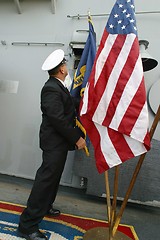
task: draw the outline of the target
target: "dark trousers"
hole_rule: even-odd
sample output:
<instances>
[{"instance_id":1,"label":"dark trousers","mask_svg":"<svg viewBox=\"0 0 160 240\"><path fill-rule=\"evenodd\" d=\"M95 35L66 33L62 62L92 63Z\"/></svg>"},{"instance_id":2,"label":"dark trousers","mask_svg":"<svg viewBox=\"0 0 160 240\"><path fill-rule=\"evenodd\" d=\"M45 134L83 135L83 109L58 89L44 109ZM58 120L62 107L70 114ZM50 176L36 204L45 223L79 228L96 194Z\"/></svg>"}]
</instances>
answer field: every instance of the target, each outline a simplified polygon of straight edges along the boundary
<instances>
[{"instance_id":1,"label":"dark trousers","mask_svg":"<svg viewBox=\"0 0 160 240\"><path fill-rule=\"evenodd\" d=\"M59 184L63 170L64 168L67 155L67 151L44 151L42 157L43 157L43 161L41 166L40 167L37 171L34 183L27 203L27 206L23 212L20 217L19 229L25 233L29 234L38 230L38 225L41 221L51 206L51 205L54 201L57 193Z\"/></svg>"}]
</instances>

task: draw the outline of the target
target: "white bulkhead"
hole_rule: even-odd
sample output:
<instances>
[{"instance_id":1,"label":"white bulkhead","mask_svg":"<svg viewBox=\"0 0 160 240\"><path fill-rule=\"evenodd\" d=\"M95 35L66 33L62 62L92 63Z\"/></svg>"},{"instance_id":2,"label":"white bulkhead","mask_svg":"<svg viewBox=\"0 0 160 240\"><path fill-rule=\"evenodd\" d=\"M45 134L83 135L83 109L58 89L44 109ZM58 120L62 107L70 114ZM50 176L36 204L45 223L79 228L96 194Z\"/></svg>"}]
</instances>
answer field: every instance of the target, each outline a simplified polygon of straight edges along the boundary
<instances>
[{"instance_id":1,"label":"white bulkhead","mask_svg":"<svg viewBox=\"0 0 160 240\"><path fill-rule=\"evenodd\" d=\"M53 50L60 48L65 51L65 56L68 61L68 66L71 79L73 79L73 75L88 34L88 26L87 15L89 10L92 17L94 27L97 37L97 46L98 46L110 12L114 4L114 0L103 0L99 1L93 0L83 0L79 1L71 0L59 0L53 1L34 0L12 1L0 0L0 173L31 179L33 179L36 171L41 162L41 151L39 148L39 127L41 122L40 99L40 91L45 81L47 81L48 75L40 69L44 60ZM153 120L160 101L160 49L159 45L160 31L160 0L144 1L135 0L137 25L139 40L147 40L149 43L147 50L152 57L157 60L159 64L153 69L144 73L147 93L149 114L149 125L151 126ZM69 159L64 172L61 182L62 184L77 187L83 184L83 178L75 176L72 169L74 160L74 153L69 153ZM160 123L153 138L160 143Z\"/></svg>"}]
</instances>

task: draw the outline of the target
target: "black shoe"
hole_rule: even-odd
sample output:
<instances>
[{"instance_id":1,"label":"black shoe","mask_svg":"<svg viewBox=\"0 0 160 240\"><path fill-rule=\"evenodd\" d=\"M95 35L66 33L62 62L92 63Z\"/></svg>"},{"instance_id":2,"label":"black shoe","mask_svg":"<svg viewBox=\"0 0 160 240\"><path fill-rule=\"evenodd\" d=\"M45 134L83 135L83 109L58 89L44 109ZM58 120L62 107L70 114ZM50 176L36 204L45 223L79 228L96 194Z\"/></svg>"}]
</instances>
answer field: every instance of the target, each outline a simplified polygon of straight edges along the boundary
<instances>
[{"instance_id":1,"label":"black shoe","mask_svg":"<svg viewBox=\"0 0 160 240\"><path fill-rule=\"evenodd\" d=\"M55 210L52 206L47 212L48 217L49 216L51 216L55 217L60 215L60 210L56 209Z\"/></svg>"},{"instance_id":2,"label":"black shoe","mask_svg":"<svg viewBox=\"0 0 160 240\"><path fill-rule=\"evenodd\" d=\"M48 238L41 232L39 230L35 232L29 234L23 233L18 230L18 234L19 236L28 240L48 240Z\"/></svg>"}]
</instances>

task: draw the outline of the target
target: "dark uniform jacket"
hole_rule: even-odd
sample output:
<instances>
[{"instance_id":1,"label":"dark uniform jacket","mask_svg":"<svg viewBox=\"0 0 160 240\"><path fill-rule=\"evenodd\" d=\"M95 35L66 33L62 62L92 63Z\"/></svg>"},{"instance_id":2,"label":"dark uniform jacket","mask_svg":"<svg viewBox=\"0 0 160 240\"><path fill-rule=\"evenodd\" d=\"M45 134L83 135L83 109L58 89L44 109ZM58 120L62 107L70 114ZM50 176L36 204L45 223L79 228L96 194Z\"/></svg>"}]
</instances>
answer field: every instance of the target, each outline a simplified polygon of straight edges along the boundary
<instances>
[{"instance_id":1,"label":"dark uniform jacket","mask_svg":"<svg viewBox=\"0 0 160 240\"><path fill-rule=\"evenodd\" d=\"M74 102L69 92L59 80L51 76L48 81L47 81L42 89L41 94L41 100L42 122L40 128L40 148L43 150L71 150L75 149L75 144L80 137L80 133L75 126L75 118L76 114Z\"/></svg>"}]
</instances>

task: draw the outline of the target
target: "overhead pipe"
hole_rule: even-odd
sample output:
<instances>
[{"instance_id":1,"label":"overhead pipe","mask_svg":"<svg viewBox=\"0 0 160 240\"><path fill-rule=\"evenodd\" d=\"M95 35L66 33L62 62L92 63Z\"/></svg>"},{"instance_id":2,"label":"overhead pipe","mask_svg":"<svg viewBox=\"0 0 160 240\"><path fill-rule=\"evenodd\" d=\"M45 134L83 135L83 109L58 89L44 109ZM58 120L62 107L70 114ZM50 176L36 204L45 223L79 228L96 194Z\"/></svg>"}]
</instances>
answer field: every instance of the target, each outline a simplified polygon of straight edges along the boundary
<instances>
[{"instance_id":1,"label":"overhead pipe","mask_svg":"<svg viewBox=\"0 0 160 240\"><path fill-rule=\"evenodd\" d=\"M80 19L81 18L85 18L89 16L87 14L81 15L82 14L78 14L76 15L67 15L68 18L73 18L71 19L75 18ZM141 12L137 12L135 13L140 15L141 14L160 14L160 11L147 11L143 12L139 11ZM92 17L103 17L108 16L111 14L92 14Z\"/></svg>"}]
</instances>

